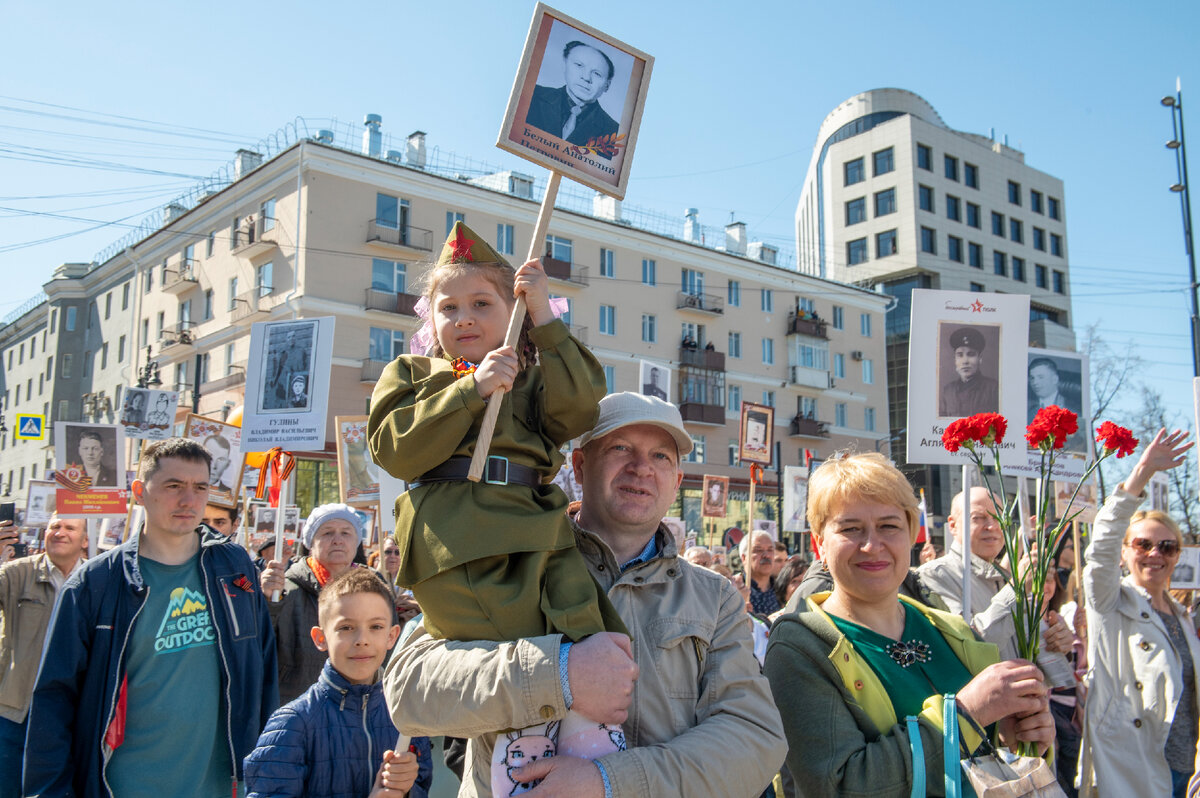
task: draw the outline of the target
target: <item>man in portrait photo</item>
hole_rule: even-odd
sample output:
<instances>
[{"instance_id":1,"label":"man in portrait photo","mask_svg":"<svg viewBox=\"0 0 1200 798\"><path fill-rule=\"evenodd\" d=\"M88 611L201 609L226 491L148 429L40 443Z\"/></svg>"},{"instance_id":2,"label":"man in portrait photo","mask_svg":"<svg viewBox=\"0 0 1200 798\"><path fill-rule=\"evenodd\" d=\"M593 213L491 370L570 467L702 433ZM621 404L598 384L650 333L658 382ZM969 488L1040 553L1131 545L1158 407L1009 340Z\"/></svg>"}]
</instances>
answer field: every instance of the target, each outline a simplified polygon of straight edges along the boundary
<instances>
[{"instance_id":1,"label":"man in portrait photo","mask_svg":"<svg viewBox=\"0 0 1200 798\"><path fill-rule=\"evenodd\" d=\"M146 401L146 391L139 389L129 389L126 393L122 415L121 424L129 426L137 426L145 423Z\"/></svg>"},{"instance_id":2,"label":"man in portrait photo","mask_svg":"<svg viewBox=\"0 0 1200 798\"><path fill-rule=\"evenodd\" d=\"M647 372L647 380L643 385L642 394L650 396L666 401L668 397L667 393L664 389L663 369L651 366Z\"/></svg>"},{"instance_id":3,"label":"man in portrait photo","mask_svg":"<svg viewBox=\"0 0 1200 798\"><path fill-rule=\"evenodd\" d=\"M985 359L983 353L986 347L985 337L976 326L959 326L952 331L947 340L949 350L953 355L955 378L944 384L939 397L939 417L964 417L983 412L997 412L999 405L999 382L983 373Z\"/></svg>"},{"instance_id":4,"label":"man in portrait photo","mask_svg":"<svg viewBox=\"0 0 1200 798\"><path fill-rule=\"evenodd\" d=\"M150 426L159 427L168 427L173 421L170 411L170 399L166 393L158 393L156 398L155 409L148 414L146 421Z\"/></svg>"},{"instance_id":5,"label":"man in portrait photo","mask_svg":"<svg viewBox=\"0 0 1200 798\"><path fill-rule=\"evenodd\" d=\"M598 99L608 90L615 71L612 59L595 46L578 40L567 42L562 52L564 65L564 86L552 87L539 84L535 85L525 122L530 125L576 145L585 145L591 140L618 132L619 125L599 104Z\"/></svg>"},{"instance_id":6,"label":"man in portrait photo","mask_svg":"<svg viewBox=\"0 0 1200 798\"><path fill-rule=\"evenodd\" d=\"M1027 423L1031 423L1039 410L1045 407L1056 406L1070 410L1078 415L1082 415L1082 404L1080 390L1076 384L1064 384L1058 363L1052 358L1043 356L1031 358L1028 367L1028 409ZM1065 447L1070 451L1088 453L1088 441L1085 429L1087 425L1081 420L1079 430L1068 437Z\"/></svg>"},{"instance_id":7,"label":"man in portrait photo","mask_svg":"<svg viewBox=\"0 0 1200 798\"><path fill-rule=\"evenodd\" d=\"M219 434L212 434L205 438L202 444L211 457L209 483L210 491L232 494L231 481L226 474L232 459L232 447L228 440Z\"/></svg>"},{"instance_id":8,"label":"man in portrait photo","mask_svg":"<svg viewBox=\"0 0 1200 798\"><path fill-rule=\"evenodd\" d=\"M726 514L725 497L726 483L722 480L709 477L706 481L704 492L703 516L711 516L722 517Z\"/></svg>"},{"instance_id":9,"label":"man in portrait photo","mask_svg":"<svg viewBox=\"0 0 1200 798\"><path fill-rule=\"evenodd\" d=\"M96 487L117 487L116 472L110 456L106 456L106 447L101 432L94 430L84 429L79 434L77 450L85 475L91 478L91 486Z\"/></svg>"},{"instance_id":10,"label":"man in portrait photo","mask_svg":"<svg viewBox=\"0 0 1200 798\"><path fill-rule=\"evenodd\" d=\"M307 405L307 388L310 354L307 344L310 339L307 335L303 340L299 330L293 327L284 331L272 329L269 351L269 367L267 371L262 400L264 409L276 409ZM302 380L297 395L296 391L296 380L298 376ZM299 405L293 404L299 395L305 400Z\"/></svg>"}]
</instances>

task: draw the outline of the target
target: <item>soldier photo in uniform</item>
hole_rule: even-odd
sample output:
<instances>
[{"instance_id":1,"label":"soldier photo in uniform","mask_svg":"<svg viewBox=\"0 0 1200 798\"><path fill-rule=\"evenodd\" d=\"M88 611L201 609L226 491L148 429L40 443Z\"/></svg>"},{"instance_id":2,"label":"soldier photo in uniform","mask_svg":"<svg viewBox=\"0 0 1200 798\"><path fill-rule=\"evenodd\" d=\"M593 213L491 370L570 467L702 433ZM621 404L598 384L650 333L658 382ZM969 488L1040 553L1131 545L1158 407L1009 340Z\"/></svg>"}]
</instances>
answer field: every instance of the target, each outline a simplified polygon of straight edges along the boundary
<instances>
[{"instance_id":1,"label":"soldier photo in uniform","mask_svg":"<svg viewBox=\"0 0 1200 798\"><path fill-rule=\"evenodd\" d=\"M309 403L309 378L315 340L316 322L308 321L273 326L268 332L261 401L263 410L277 410L287 408L307 408Z\"/></svg>"},{"instance_id":2,"label":"soldier photo in uniform","mask_svg":"<svg viewBox=\"0 0 1200 798\"><path fill-rule=\"evenodd\" d=\"M949 329L938 357L941 377L938 400L939 416L955 418L964 417L983 412L998 412L1000 383L987 372L999 373L999 325L964 325L956 323L944 323L939 326L943 332Z\"/></svg>"}]
</instances>

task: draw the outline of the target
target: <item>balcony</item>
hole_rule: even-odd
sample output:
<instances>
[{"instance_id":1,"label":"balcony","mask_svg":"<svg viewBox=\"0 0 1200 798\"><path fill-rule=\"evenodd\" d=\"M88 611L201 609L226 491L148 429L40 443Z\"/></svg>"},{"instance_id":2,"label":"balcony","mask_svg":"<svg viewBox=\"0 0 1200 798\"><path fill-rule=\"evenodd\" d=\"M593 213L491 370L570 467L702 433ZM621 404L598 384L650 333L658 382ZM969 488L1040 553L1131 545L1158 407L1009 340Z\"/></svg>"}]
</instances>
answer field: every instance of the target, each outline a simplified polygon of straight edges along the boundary
<instances>
[{"instance_id":1,"label":"balcony","mask_svg":"<svg viewBox=\"0 0 1200 798\"><path fill-rule=\"evenodd\" d=\"M833 380L828 370L814 368L802 366L789 366L789 382L794 385L813 388L821 390L825 390L833 387Z\"/></svg>"},{"instance_id":2,"label":"balcony","mask_svg":"<svg viewBox=\"0 0 1200 798\"><path fill-rule=\"evenodd\" d=\"M254 289L241 294L236 297L231 314L231 323L253 322L265 319L274 305L270 296L271 288L264 287Z\"/></svg>"},{"instance_id":3,"label":"balcony","mask_svg":"<svg viewBox=\"0 0 1200 798\"><path fill-rule=\"evenodd\" d=\"M725 354L714 350L702 349L690 347L681 347L679 351L679 361L681 366L689 366L718 371L725 371Z\"/></svg>"},{"instance_id":4,"label":"balcony","mask_svg":"<svg viewBox=\"0 0 1200 798\"><path fill-rule=\"evenodd\" d=\"M265 217L249 217L234 231L231 249L235 256L243 258L252 258L269 251L277 246L277 220L269 217ZM271 222L269 229L265 229L267 221Z\"/></svg>"},{"instance_id":5,"label":"balcony","mask_svg":"<svg viewBox=\"0 0 1200 798\"><path fill-rule=\"evenodd\" d=\"M244 384L246 363L244 362L229 365L229 374L203 384L201 387L202 394L207 395L232 388Z\"/></svg>"},{"instance_id":6,"label":"balcony","mask_svg":"<svg viewBox=\"0 0 1200 798\"><path fill-rule=\"evenodd\" d=\"M364 359L362 363L360 378L360 382L365 383L374 383L378 381L381 376L384 369L389 365L390 361Z\"/></svg>"},{"instance_id":7,"label":"balcony","mask_svg":"<svg viewBox=\"0 0 1200 798\"><path fill-rule=\"evenodd\" d=\"M815 314L803 311L799 314L793 311L789 313L787 323L787 335L798 334L828 340L827 325L825 321L818 318Z\"/></svg>"},{"instance_id":8,"label":"balcony","mask_svg":"<svg viewBox=\"0 0 1200 798\"><path fill-rule=\"evenodd\" d=\"M198 261L194 259L182 261L177 268L167 270L164 276L163 291L172 294L180 294L198 285Z\"/></svg>"},{"instance_id":9,"label":"balcony","mask_svg":"<svg viewBox=\"0 0 1200 798\"><path fill-rule=\"evenodd\" d=\"M412 317L416 316L415 306L421 297L405 293L397 293L370 288L365 291L365 307L369 310L378 310Z\"/></svg>"},{"instance_id":10,"label":"balcony","mask_svg":"<svg viewBox=\"0 0 1200 798\"><path fill-rule=\"evenodd\" d=\"M556 259L547 255L542 258L543 267L548 277L552 279L577 285L585 286L589 285L589 268L574 266L571 262Z\"/></svg>"},{"instance_id":11,"label":"balcony","mask_svg":"<svg viewBox=\"0 0 1200 798\"><path fill-rule=\"evenodd\" d=\"M369 219L367 223L368 227L366 242L429 252L433 251L433 244L432 231L408 225L397 226L386 221L375 219Z\"/></svg>"},{"instance_id":12,"label":"balcony","mask_svg":"<svg viewBox=\"0 0 1200 798\"><path fill-rule=\"evenodd\" d=\"M725 409L723 405L713 405L694 402L686 402L679 405L680 413L684 421L724 427L725 421Z\"/></svg>"},{"instance_id":13,"label":"balcony","mask_svg":"<svg viewBox=\"0 0 1200 798\"><path fill-rule=\"evenodd\" d=\"M676 304L677 309L693 310L715 315L724 314L724 299L716 295L684 291L677 291Z\"/></svg>"},{"instance_id":14,"label":"balcony","mask_svg":"<svg viewBox=\"0 0 1200 798\"><path fill-rule=\"evenodd\" d=\"M789 424L789 435L798 437L829 438L828 424L811 417L798 414L792 418Z\"/></svg>"},{"instance_id":15,"label":"balcony","mask_svg":"<svg viewBox=\"0 0 1200 798\"><path fill-rule=\"evenodd\" d=\"M173 326L164 328L160 334L158 343L160 353L166 353L175 347L190 346L195 343L195 335L192 322L184 321Z\"/></svg>"}]
</instances>

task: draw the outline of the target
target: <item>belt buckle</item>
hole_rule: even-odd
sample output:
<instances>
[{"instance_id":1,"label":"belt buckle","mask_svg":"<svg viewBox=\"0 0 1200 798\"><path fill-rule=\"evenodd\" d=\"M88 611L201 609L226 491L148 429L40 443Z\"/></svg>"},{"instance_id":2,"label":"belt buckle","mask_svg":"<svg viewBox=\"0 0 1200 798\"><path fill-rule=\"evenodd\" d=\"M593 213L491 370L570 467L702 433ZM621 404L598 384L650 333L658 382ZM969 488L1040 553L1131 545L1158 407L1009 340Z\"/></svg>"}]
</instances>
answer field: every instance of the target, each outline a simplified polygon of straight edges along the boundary
<instances>
[{"instance_id":1,"label":"belt buckle","mask_svg":"<svg viewBox=\"0 0 1200 798\"><path fill-rule=\"evenodd\" d=\"M487 484L504 485L509 484L508 473L509 475L509 461L507 457L499 456L489 456L487 460L487 465L485 469L484 482ZM503 476L499 478L493 478L493 465L503 463Z\"/></svg>"}]
</instances>

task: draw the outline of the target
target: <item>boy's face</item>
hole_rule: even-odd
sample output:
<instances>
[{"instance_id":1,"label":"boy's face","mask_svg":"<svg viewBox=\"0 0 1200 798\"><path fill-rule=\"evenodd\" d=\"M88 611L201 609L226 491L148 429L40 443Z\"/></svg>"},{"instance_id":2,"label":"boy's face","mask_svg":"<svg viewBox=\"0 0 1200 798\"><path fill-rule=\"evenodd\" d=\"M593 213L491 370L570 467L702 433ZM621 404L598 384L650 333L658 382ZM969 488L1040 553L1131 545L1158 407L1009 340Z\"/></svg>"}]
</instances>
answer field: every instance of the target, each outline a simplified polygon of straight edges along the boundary
<instances>
[{"instance_id":1,"label":"boy's face","mask_svg":"<svg viewBox=\"0 0 1200 798\"><path fill-rule=\"evenodd\" d=\"M373 593L356 593L343 596L333 602L321 619L321 625L311 628L311 637L318 650L327 652L334 668L352 684L372 684L378 670L382 665L387 652L396 641L401 631L400 626L392 624L392 605L381 596Z\"/></svg>"}]
</instances>

